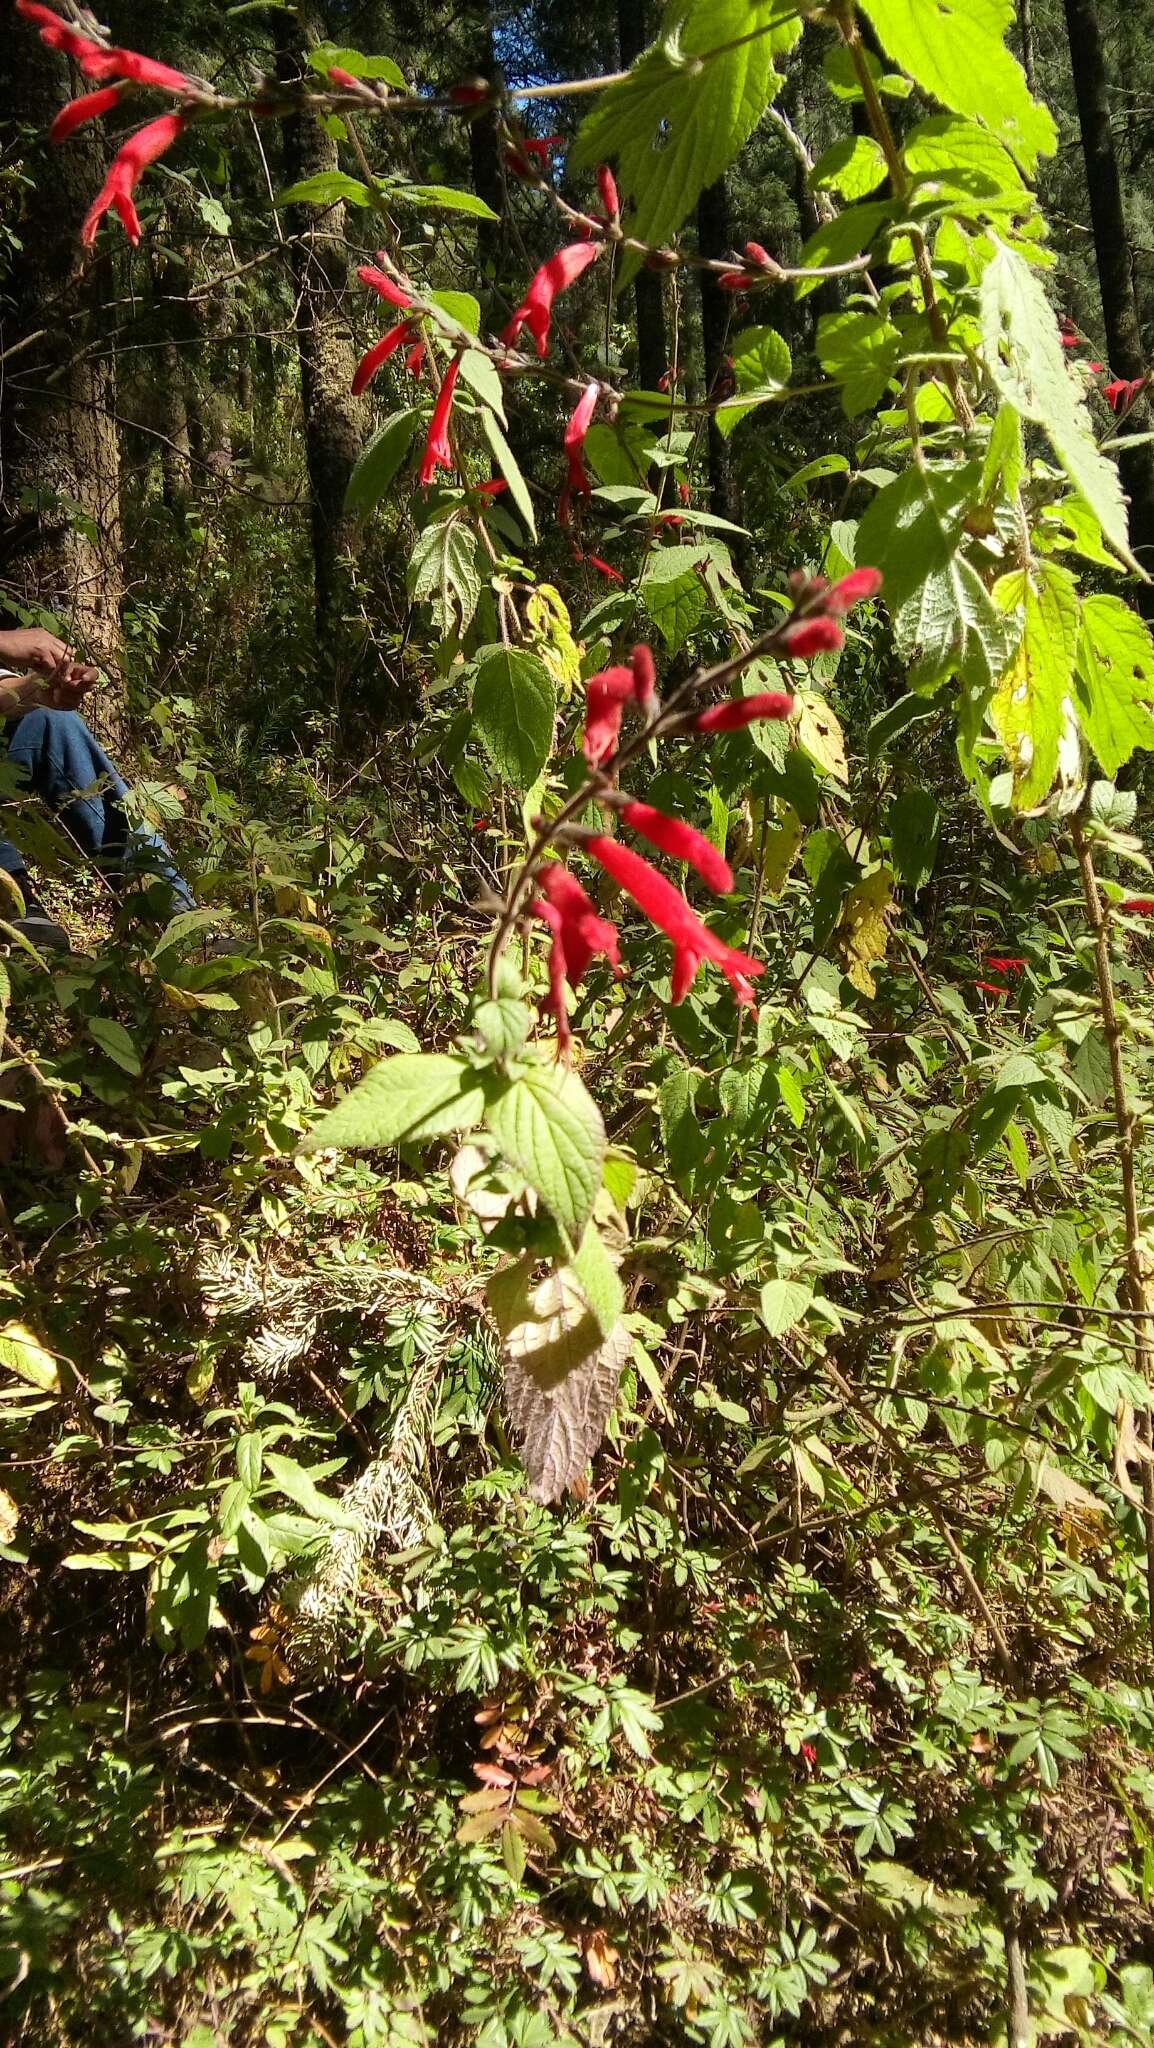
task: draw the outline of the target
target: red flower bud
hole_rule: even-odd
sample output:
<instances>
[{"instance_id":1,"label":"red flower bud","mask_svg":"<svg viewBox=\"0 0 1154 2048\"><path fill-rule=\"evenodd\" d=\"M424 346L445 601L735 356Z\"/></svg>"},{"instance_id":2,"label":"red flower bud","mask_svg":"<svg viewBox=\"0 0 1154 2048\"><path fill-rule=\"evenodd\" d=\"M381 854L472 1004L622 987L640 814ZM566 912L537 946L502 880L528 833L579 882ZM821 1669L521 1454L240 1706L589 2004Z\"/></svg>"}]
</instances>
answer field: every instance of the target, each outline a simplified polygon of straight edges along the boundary
<instances>
[{"instance_id":1,"label":"red flower bud","mask_svg":"<svg viewBox=\"0 0 1154 2048\"><path fill-rule=\"evenodd\" d=\"M586 686L586 710L583 752L591 765L597 766L615 752L618 744L623 706L635 696L634 671L617 665L591 677Z\"/></svg>"},{"instance_id":2,"label":"red flower bud","mask_svg":"<svg viewBox=\"0 0 1154 2048\"><path fill-rule=\"evenodd\" d=\"M880 571L870 567L863 567L854 570L834 584L824 595L824 607L827 613L834 616L842 616L857 603L874 597L880 589L883 581Z\"/></svg>"},{"instance_id":3,"label":"red flower bud","mask_svg":"<svg viewBox=\"0 0 1154 2048\"><path fill-rule=\"evenodd\" d=\"M746 289L748 282L747 273L740 271L728 271L718 275L716 281L718 288L724 291L738 293Z\"/></svg>"},{"instance_id":4,"label":"red flower bud","mask_svg":"<svg viewBox=\"0 0 1154 2048\"><path fill-rule=\"evenodd\" d=\"M1144 897L1133 897L1122 900L1120 908L1123 913L1145 916L1154 915L1154 898Z\"/></svg>"},{"instance_id":5,"label":"red flower bud","mask_svg":"<svg viewBox=\"0 0 1154 2048\"><path fill-rule=\"evenodd\" d=\"M620 211L618 191L612 170L606 164L598 168L597 176L599 191L602 205L609 220L614 223L618 219Z\"/></svg>"},{"instance_id":6,"label":"red flower bud","mask_svg":"<svg viewBox=\"0 0 1154 2048\"><path fill-rule=\"evenodd\" d=\"M400 309L410 309L413 302L410 294L397 285L385 272L375 266L363 265L358 267L357 276L364 284L372 289L388 303Z\"/></svg>"},{"instance_id":7,"label":"red flower bud","mask_svg":"<svg viewBox=\"0 0 1154 2048\"><path fill-rule=\"evenodd\" d=\"M433 483L437 466L451 470L456 466L448 434L448 425L455 387L460 367L460 358L455 356L443 375L435 403L419 473L419 481L423 486Z\"/></svg>"},{"instance_id":8,"label":"red flower bud","mask_svg":"<svg viewBox=\"0 0 1154 2048\"><path fill-rule=\"evenodd\" d=\"M761 268L769 270L776 267L765 248L756 241L748 241L744 246L744 252L751 262Z\"/></svg>"},{"instance_id":9,"label":"red flower bud","mask_svg":"<svg viewBox=\"0 0 1154 2048\"><path fill-rule=\"evenodd\" d=\"M624 582L622 573L600 557L594 554L589 554L585 558L596 571L608 581L620 584Z\"/></svg>"},{"instance_id":10,"label":"red flower bud","mask_svg":"<svg viewBox=\"0 0 1154 2048\"><path fill-rule=\"evenodd\" d=\"M363 82L340 67L332 66L328 72L328 76L332 82L341 87L358 91L362 89Z\"/></svg>"},{"instance_id":11,"label":"red flower bud","mask_svg":"<svg viewBox=\"0 0 1154 2048\"><path fill-rule=\"evenodd\" d=\"M784 626L781 635L781 641L785 651L793 658L805 658L823 651L830 651L840 648L844 642L844 635L833 619L824 615L797 620Z\"/></svg>"},{"instance_id":12,"label":"red flower bud","mask_svg":"<svg viewBox=\"0 0 1154 2048\"><path fill-rule=\"evenodd\" d=\"M448 99L454 106L469 107L481 105L492 96L492 88L487 82L479 79L456 85L449 90Z\"/></svg>"},{"instance_id":13,"label":"red flower bud","mask_svg":"<svg viewBox=\"0 0 1154 2048\"><path fill-rule=\"evenodd\" d=\"M631 660L635 696L638 703L648 711L656 705L656 674L654 658L648 645L639 644L633 648Z\"/></svg>"}]
</instances>

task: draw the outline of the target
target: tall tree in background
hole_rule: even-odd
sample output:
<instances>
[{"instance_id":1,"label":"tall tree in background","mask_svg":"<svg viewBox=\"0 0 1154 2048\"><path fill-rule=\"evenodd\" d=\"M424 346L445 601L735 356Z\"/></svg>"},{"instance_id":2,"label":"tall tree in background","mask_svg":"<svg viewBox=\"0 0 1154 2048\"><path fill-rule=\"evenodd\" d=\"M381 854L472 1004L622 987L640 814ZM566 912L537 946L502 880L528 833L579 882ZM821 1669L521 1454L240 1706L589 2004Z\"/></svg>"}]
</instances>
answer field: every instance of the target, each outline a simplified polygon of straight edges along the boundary
<instances>
[{"instance_id":1,"label":"tall tree in background","mask_svg":"<svg viewBox=\"0 0 1154 2048\"><path fill-rule=\"evenodd\" d=\"M287 209L296 300L295 323L299 357L307 473L309 481L318 637L326 642L340 611L342 553L352 546L353 532L342 511L348 481L365 439L365 407L349 393L358 355L345 310L348 288L345 206L340 202L323 206L304 204ZM286 184L295 183L339 168L337 143L320 121L307 113L284 122ZM279 32L277 68L283 82L299 79L306 68L301 30L291 26ZM323 38L324 26L314 10L307 9L301 26L308 43Z\"/></svg>"},{"instance_id":2,"label":"tall tree in background","mask_svg":"<svg viewBox=\"0 0 1154 2048\"><path fill-rule=\"evenodd\" d=\"M1099 287L1110 367L1115 376L1130 379L1141 377L1148 366L1143 349L1120 174L1111 123L1108 79L1096 0L1064 0L1072 73L1084 158ZM1154 453L1148 443L1122 453L1119 466L1130 501L1131 542L1144 567L1154 574ZM1154 593L1148 588L1139 591L1138 602L1147 612L1154 610ZM1136 423L1147 427L1147 417ZM1145 405L1134 410L1147 414Z\"/></svg>"},{"instance_id":3,"label":"tall tree in background","mask_svg":"<svg viewBox=\"0 0 1154 2048\"><path fill-rule=\"evenodd\" d=\"M714 395L724 370L734 302L732 294L721 291L714 271L700 271L702 335L706 394ZM697 210L698 245L703 257L720 258L731 252L732 230L727 186L724 174L701 193ZM720 431L711 412L708 423L708 464L713 512L739 523L740 511L729 442Z\"/></svg>"},{"instance_id":4,"label":"tall tree in background","mask_svg":"<svg viewBox=\"0 0 1154 2048\"><path fill-rule=\"evenodd\" d=\"M0 104L8 115L16 108L35 136L24 159L24 210L17 224L20 244L5 283L0 345L7 358L0 374L0 591L55 613L79 648L115 674L120 645L120 608L123 592L115 355L108 338L108 304L115 296L108 257L84 257L76 230L102 174L99 130L87 128L64 149L48 149L41 138L70 92L69 66L30 39L16 36L8 22L0 42ZM94 719L111 738L120 722L121 704L115 689L95 700Z\"/></svg>"},{"instance_id":5,"label":"tall tree in background","mask_svg":"<svg viewBox=\"0 0 1154 2048\"><path fill-rule=\"evenodd\" d=\"M663 284L661 275L643 268L638 274L633 287L637 341L638 383L644 389L655 390L669 363L664 307ZM652 27L648 0L617 0L618 43L622 68L629 67L649 42Z\"/></svg>"}]
</instances>

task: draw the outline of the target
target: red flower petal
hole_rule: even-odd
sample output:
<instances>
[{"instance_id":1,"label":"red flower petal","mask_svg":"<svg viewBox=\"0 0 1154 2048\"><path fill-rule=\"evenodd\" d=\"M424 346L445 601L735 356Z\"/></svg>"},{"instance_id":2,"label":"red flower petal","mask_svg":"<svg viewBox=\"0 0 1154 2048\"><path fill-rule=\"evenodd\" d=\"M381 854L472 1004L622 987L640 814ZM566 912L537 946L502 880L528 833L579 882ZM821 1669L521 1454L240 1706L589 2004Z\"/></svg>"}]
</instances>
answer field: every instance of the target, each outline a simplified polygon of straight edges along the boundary
<instances>
[{"instance_id":1,"label":"red flower petal","mask_svg":"<svg viewBox=\"0 0 1154 2048\"><path fill-rule=\"evenodd\" d=\"M419 473L419 480L422 485L431 484L438 466L451 470L456 466L448 435L448 425L455 387L460 367L460 358L455 356L442 378L434 408Z\"/></svg>"},{"instance_id":2,"label":"red flower petal","mask_svg":"<svg viewBox=\"0 0 1154 2048\"><path fill-rule=\"evenodd\" d=\"M824 615L797 621L783 628L782 641L785 651L794 658L803 658L825 651L829 651L842 647L844 636L834 620Z\"/></svg>"},{"instance_id":3,"label":"red flower petal","mask_svg":"<svg viewBox=\"0 0 1154 2048\"><path fill-rule=\"evenodd\" d=\"M589 554L585 558L606 580L620 584L624 582L622 573L600 557L594 554Z\"/></svg>"},{"instance_id":4,"label":"red flower petal","mask_svg":"<svg viewBox=\"0 0 1154 2048\"><path fill-rule=\"evenodd\" d=\"M582 886L567 868L557 863L547 863L538 872L538 883L545 897L562 921L567 974L573 988L578 986L591 960L598 955L606 957L615 971L620 971L618 932L613 923L600 915Z\"/></svg>"},{"instance_id":5,"label":"red flower petal","mask_svg":"<svg viewBox=\"0 0 1154 2048\"><path fill-rule=\"evenodd\" d=\"M622 808L621 816L626 825L671 858L688 862L715 893L728 894L733 890L733 873L723 856L701 833L683 821L672 818L647 804L631 801Z\"/></svg>"},{"instance_id":6,"label":"red flower petal","mask_svg":"<svg viewBox=\"0 0 1154 2048\"><path fill-rule=\"evenodd\" d=\"M599 255L602 245L578 242L566 246L537 270L522 301L502 332L501 339L505 345L512 345L519 337L522 327L527 325L534 338L538 357L546 355L553 302L558 293L568 288Z\"/></svg>"},{"instance_id":7,"label":"red flower petal","mask_svg":"<svg viewBox=\"0 0 1154 2048\"><path fill-rule=\"evenodd\" d=\"M635 696L634 671L621 667L612 667L591 677L586 686L586 714L582 749L590 765L599 765L617 749L623 705Z\"/></svg>"},{"instance_id":8,"label":"red flower petal","mask_svg":"<svg viewBox=\"0 0 1154 2048\"><path fill-rule=\"evenodd\" d=\"M639 704L649 712L656 704L656 672L654 658L649 647L639 643L632 651L631 662L634 684L634 693Z\"/></svg>"},{"instance_id":9,"label":"red flower petal","mask_svg":"<svg viewBox=\"0 0 1154 2048\"><path fill-rule=\"evenodd\" d=\"M699 714L694 722L694 729L700 732L711 732L737 730L764 719L788 719L794 711L795 699L785 692L765 692L727 701L711 707Z\"/></svg>"},{"instance_id":10,"label":"red flower petal","mask_svg":"<svg viewBox=\"0 0 1154 2048\"><path fill-rule=\"evenodd\" d=\"M851 572L834 584L825 594L824 603L827 613L836 616L842 616L857 603L876 596L882 585L882 574L872 567L862 567Z\"/></svg>"},{"instance_id":11,"label":"red flower petal","mask_svg":"<svg viewBox=\"0 0 1154 2048\"><path fill-rule=\"evenodd\" d=\"M1154 915L1154 898L1144 897L1131 897L1123 900L1120 906L1121 911L1125 913L1146 916Z\"/></svg>"},{"instance_id":12,"label":"red flower petal","mask_svg":"<svg viewBox=\"0 0 1154 2048\"><path fill-rule=\"evenodd\" d=\"M358 365L351 386L351 395L360 396L386 360L404 343L411 338L412 322L404 321L395 326L367 351Z\"/></svg>"},{"instance_id":13,"label":"red flower petal","mask_svg":"<svg viewBox=\"0 0 1154 2048\"><path fill-rule=\"evenodd\" d=\"M359 279L390 304L400 309L409 309L413 302L411 296L397 285L385 272L375 266L366 265L358 267L357 274Z\"/></svg>"},{"instance_id":14,"label":"red flower petal","mask_svg":"<svg viewBox=\"0 0 1154 2048\"><path fill-rule=\"evenodd\" d=\"M587 850L673 943L672 995L675 1004L681 1001L691 985L702 959L717 965L726 976L739 1003L752 1005L754 998L749 977L762 973L763 965L724 943L701 922L683 897L658 871L620 842L602 835L593 835L586 844Z\"/></svg>"},{"instance_id":15,"label":"red flower petal","mask_svg":"<svg viewBox=\"0 0 1154 2048\"><path fill-rule=\"evenodd\" d=\"M115 208L133 245L140 242L141 230L132 195L145 168L159 158L183 133L186 123L182 115L167 114L147 124L124 144L110 166L105 182L89 210L81 230L81 241L86 246L92 246L101 220L110 208Z\"/></svg>"},{"instance_id":16,"label":"red flower petal","mask_svg":"<svg viewBox=\"0 0 1154 2048\"><path fill-rule=\"evenodd\" d=\"M620 209L618 191L612 170L606 165L601 165L597 173L598 186L602 205L609 220L616 221L619 216Z\"/></svg>"},{"instance_id":17,"label":"red flower petal","mask_svg":"<svg viewBox=\"0 0 1154 2048\"><path fill-rule=\"evenodd\" d=\"M72 100L55 116L49 131L49 141L59 144L84 124L99 117L119 104L121 93L120 86L111 85Z\"/></svg>"}]
</instances>

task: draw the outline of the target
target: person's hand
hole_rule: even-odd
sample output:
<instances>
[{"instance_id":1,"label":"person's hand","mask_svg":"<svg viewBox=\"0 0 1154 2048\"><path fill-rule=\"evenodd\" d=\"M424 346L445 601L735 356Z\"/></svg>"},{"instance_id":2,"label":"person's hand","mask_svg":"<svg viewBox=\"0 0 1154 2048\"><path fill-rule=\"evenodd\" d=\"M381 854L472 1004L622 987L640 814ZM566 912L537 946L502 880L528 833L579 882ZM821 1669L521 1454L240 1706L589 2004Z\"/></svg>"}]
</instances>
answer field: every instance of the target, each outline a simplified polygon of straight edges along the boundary
<instances>
[{"instance_id":1,"label":"person's hand","mask_svg":"<svg viewBox=\"0 0 1154 2048\"><path fill-rule=\"evenodd\" d=\"M38 627L0 631L0 665L9 665L17 672L30 672L50 677L65 663L72 664L72 651L54 634Z\"/></svg>"},{"instance_id":2,"label":"person's hand","mask_svg":"<svg viewBox=\"0 0 1154 2048\"><path fill-rule=\"evenodd\" d=\"M87 693L99 681L99 672L94 666L75 663L67 655L49 675L36 694L36 703L51 709L68 711L75 709Z\"/></svg>"}]
</instances>

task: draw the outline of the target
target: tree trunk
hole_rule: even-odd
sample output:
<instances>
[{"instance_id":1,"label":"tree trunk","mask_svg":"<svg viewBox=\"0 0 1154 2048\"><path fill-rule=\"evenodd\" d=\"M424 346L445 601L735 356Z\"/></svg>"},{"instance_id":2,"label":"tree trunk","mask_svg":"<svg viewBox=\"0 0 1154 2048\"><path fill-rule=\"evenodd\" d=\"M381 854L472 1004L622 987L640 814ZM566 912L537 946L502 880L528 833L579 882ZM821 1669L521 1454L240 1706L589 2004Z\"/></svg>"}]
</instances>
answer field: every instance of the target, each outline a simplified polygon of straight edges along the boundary
<instances>
[{"instance_id":1,"label":"tree trunk","mask_svg":"<svg viewBox=\"0 0 1154 2048\"><path fill-rule=\"evenodd\" d=\"M346 210L342 202L326 206L301 205L287 210L296 301L295 324L300 367L306 462L309 481L317 633L324 646L340 616L344 580L340 558L353 546L354 530L343 514L345 490L366 436L366 407L349 393L358 355L343 303L348 287L348 261L345 238ZM305 113L284 122L286 181L292 183L338 168L338 148L319 120ZM294 30L278 49L278 73L283 83L298 80L307 68Z\"/></svg>"},{"instance_id":2,"label":"tree trunk","mask_svg":"<svg viewBox=\"0 0 1154 2048\"><path fill-rule=\"evenodd\" d=\"M116 416L116 363L108 333L109 257L84 260L77 232L104 171L99 130L87 128L60 150L32 144L22 167L30 180L17 228L22 243L8 288L10 309L0 328L0 351L11 352L0 374L0 578L14 601L53 613L64 636L111 674L114 686L92 699L92 719L106 739L118 740L124 702L115 684L120 648L120 608L123 592L120 515L120 448ZM13 24L0 39L0 101L42 136L73 89L69 66Z\"/></svg>"},{"instance_id":3,"label":"tree trunk","mask_svg":"<svg viewBox=\"0 0 1154 2048\"><path fill-rule=\"evenodd\" d=\"M669 364L664 305L664 284L660 274L642 268L636 277L633 288L637 350L637 373L639 387L655 391ZM631 65L650 40L652 25L648 0L617 0L618 37L621 65L626 68Z\"/></svg>"},{"instance_id":4,"label":"tree trunk","mask_svg":"<svg viewBox=\"0 0 1154 2048\"><path fill-rule=\"evenodd\" d=\"M1096 0L1064 0L1074 84L1085 164L1096 260L1110 368L1115 376L1130 379L1142 376L1147 366L1142 342L1120 178L1111 125L1106 70ZM1147 444L1120 455L1120 471L1130 502L1131 545L1144 568L1154 574L1154 451ZM1150 412L1144 400L1131 413L1133 425L1148 431ZM1139 585L1138 602L1148 617L1154 610L1154 589Z\"/></svg>"},{"instance_id":5,"label":"tree trunk","mask_svg":"<svg viewBox=\"0 0 1154 2048\"><path fill-rule=\"evenodd\" d=\"M1017 0L1017 16L1022 64L1030 94L1036 95L1037 90L1035 42L1033 21L1032 0Z\"/></svg>"},{"instance_id":6,"label":"tree trunk","mask_svg":"<svg viewBox=\"0 0 1154 2048\"><path fill-rule=\"evenodd\" d=\"M706 393L714 397L725 369L730 325L734 305L733 296L720 290L714 272L702 271L700 277L702 332ZM702 191L697 208L698 243L702 256L719 259L731 253L732 234L726 181L724 175ZM730 446L711 415L708 426L708 464L713 512L740 524L740 503L733 471Z\"/></svg>"}]
</instances>

